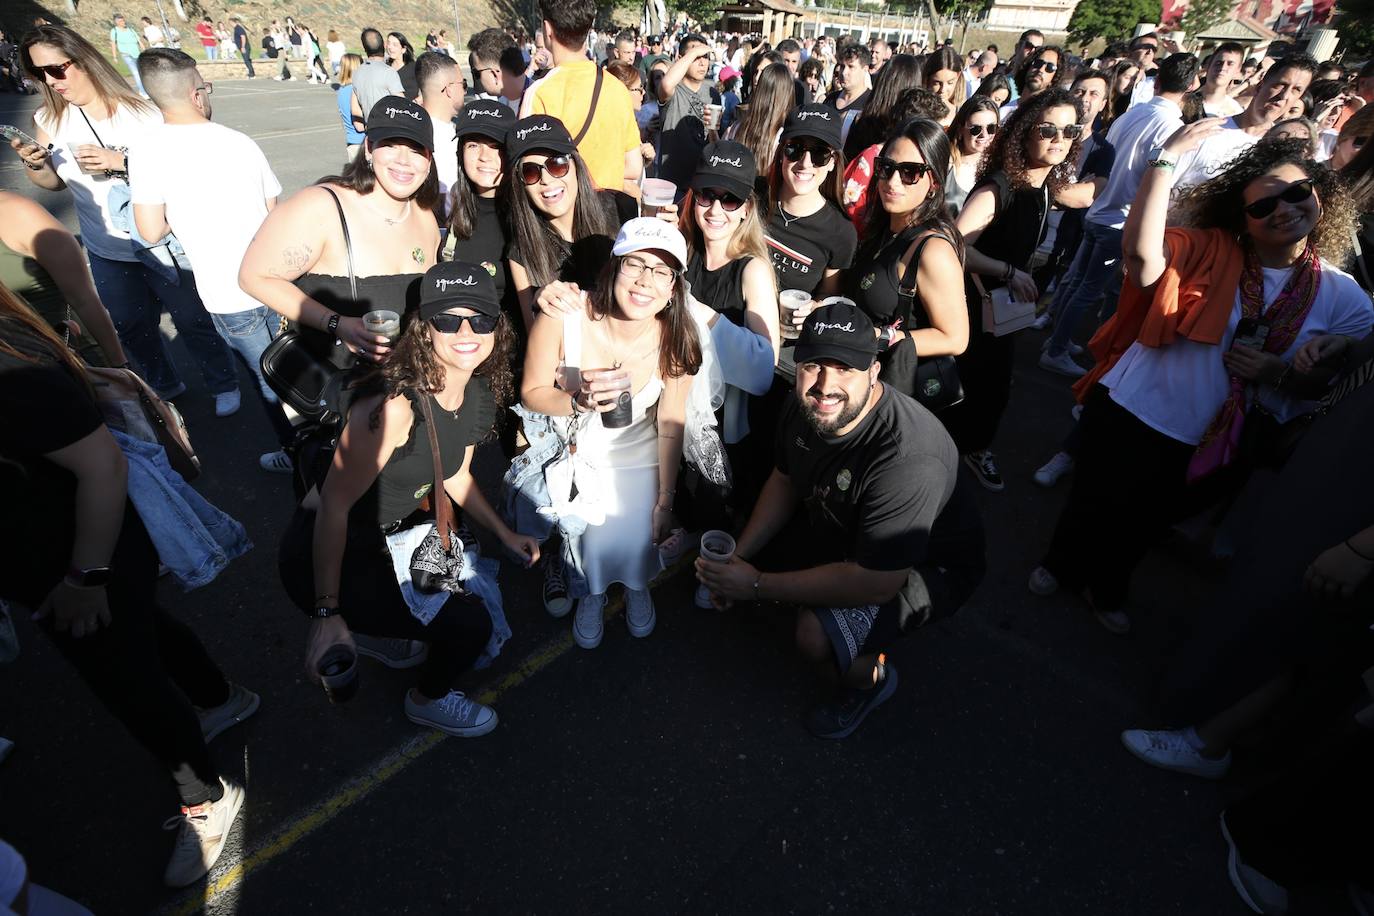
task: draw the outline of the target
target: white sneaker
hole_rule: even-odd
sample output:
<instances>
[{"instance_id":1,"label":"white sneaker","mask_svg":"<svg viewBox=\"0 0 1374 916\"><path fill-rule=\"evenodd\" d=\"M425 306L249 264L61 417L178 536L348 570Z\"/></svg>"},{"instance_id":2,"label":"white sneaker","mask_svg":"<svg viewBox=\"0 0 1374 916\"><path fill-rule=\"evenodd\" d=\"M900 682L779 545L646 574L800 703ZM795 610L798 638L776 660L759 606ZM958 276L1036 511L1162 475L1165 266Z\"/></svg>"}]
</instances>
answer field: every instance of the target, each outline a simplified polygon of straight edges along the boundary
<instances>
[{"instance_id":1,"label":"white sneaker","mask_svg":"<svg viewBox=\"0 0 1374 916\"><path fill-rule=\"evenodd\" d=\"M221 854L233 823L243 804L245 795L242 787L229 783L221 778L224 794L220 800L182 809L182 813L164 821L164 829L178 831L173 852L164 875L164 882L171 887L183 887L191 885L205 876Z\"/></svg>"},{"instance_id":2,"label":"white sneaker","mask_svg":"<svg viewBox=\"0 0 1374 916\"><path fill-rule=\"evenodd\" d=\"M1066 348L1067 352L1072 356L1077 356L1082 354L1085 348L1076 342L1070 341ZM1041 345L1041 353L1048 352L1052 338L1047 338Z\"/></svg>"},{"instance_id":3,"label":"white sneaker","mask_svg":"<svg viewBox=\"0 0 1374 916\"><path fill-rule=\"evenodd\" d=\"M1052 487L1065 475L1072 471L1075 463L1073 457L1063 452L1057 452L1049 461L1034 473L1033 478L1038 485L1048 488Z\"/></svg>"},{"instance_id":4,"label":"white sneaker","mask_svg":"<svg viewBox=\"0 0 1374 916\"><path fill-rule=\"evenodd\" d=\"M1124 610L1112 610L1104 611L1093 608L1093 613L1097 621L1107 630L1114 635L1121 636L1127 635L1131 629L1131 620Z\"/></svg>"},{"instance_id":5,"label":"white sneaker","mask_svg":"<svg viewBox=\"0 0 1374 916\"><path fill-rule=\"evenodd\" d=\"M710 590L704 585L698 584L694 592L693 599L693 603L696 608L704 610L715 610L714 604L712 603Z\"/></svg>"},{"instance_id":6,"label":"white sneaker","mask_svg":"<svg viewBox=\"0 0 1374 916\"><path fill-rule=\"evenodd\" d=\"M293 468L292 459L282 449L260 455L259 462L261 469L274 473L290 473Z\"/></svg>"},{"instance_id":7,"label":"white sneaker","mask_svg":"<svg viewBox=\"0 0 1374 916\"><path fill-rule=\"evenodd\" d=\"M1035 318L1030 327L1036 330L1047 330L1052 326L1053 320L1051 313L1047 310Z\"/></svg>"},{"instance_id":8,"label":"white sneaker","mask_svg":"<svg viewBox=\"0 0 1374 916\"><path fill-rule=\"evenodd\" d=\"M1044 597L1052 595L1058 590L1059 586L1057 578L1043 566L1038 566L1031 571L1028 582L1028 588L1033 594Z\"/></svg>"},{"instance_id":9,"label":"white sneaker","mask_svg":"<svg viewBox=\"0 0 1374 916\"><path fill-rule=\"evenodd\" d=\"M1224 810L1220 817L1220 828L1228 847L1228 874L1235 890L1247 906L1256 913L1271 916L1281 916L1289 910L1289 893L1284 887L1243 862L1240 858L1238 850L1230 834L1226 819L1226 814Z\"/></svg>"},{"instance_id":10,"label":"white sneaker","mask_svg":"<svg viewBox=\"0 0 1374 916\"><path fill-rule=\"evenodd\" d=\"M590 595L578 600L573 625L573 634L576 644L585 649L594 649L601 643L604 631L603 613L606 605L606 594Z\"/></svg>"},{"instance_id":11,"label":"white sneaker","mask_svg":"<svg viewBox=\"0 0 1374 916\"><path fill-rule=\"evenodd\" d=\"M422 664L427 660L429 647L425 642L403 638L374 637L355 632L354 637L356 649L359 655L371 658L392 669L408 669Z\"/></svg>"},{"instance_id":12,"label":"white sneaker","mask_svg":"<svg viewBox=\"0 0 1374 916\"><path fill-rule=\"evenodd\" d=\"M1038 362L1039 367L1048 371L1075 378L1085 375L1087 370L1074 361L1073 357L1066 351L1054 356L1047 350L1041 353Z\"/></svg>"},{"instance_id":13,"label":"white sneaker","mask_svg":"<svg viewBox=\"0 0 1374 916\"><path fill-rule=\"evenodd\" d=\"M626 621L628 629L631 635L637 638L645 638L653 632L656 622L656 614L651 595L648 590L627 589L626 604Z\"/></svg>"},{"instance_id":14,"label":"white sneaker","mask_svg":"<svg viewBox=\"0 0 1374 916\"><path fill-rule=\"evenodd\" d=\"M457 737L477 737L487 734L497 726L499 720L495 711L490 707L466 697L461 691L451 691L442 698L423 705L415 702L407 691L404 707L407 718L416 724L431 727Z\"/></svg>"},{"instance_id":15,"label":"white sneaker","mask_svg":"<svg viewBox=\"0 0 1374 916\"><path fill-rule=\"evenodd\" d=\"M1231 755L1229 751L1222 758L1209 758L1204 756L1189 743L1181 730L1151 730L1134 729L1121 732L1121 739L1126 748L1135 756L1144 762L1160 768L1212 780L1219 779L1227 772L1231 763Z\"/></svg>"},{"instance_id":16,"label":"white sneaker","mask_svg":"<svg viewBox=\"0 0 1374 916\"><path fill-rule=\"evenodd\" d=\"M241 405L241 396L240 391L236 388L229 391L218 393L214 396L215 402L215 413L217 417L227 417L237 412Z\"/></svg>"},{"instance_id":17,"label":"white sneaker","mask_svg":"<svg viewBox=\"0 0 1374 916\"><path fill-rule=\"evenodd\" d=\"M1071 409L1071 417L1076 422L1080 420L1084 408L1084 404L1075 404Z\"/></svg>"}]
</instances>

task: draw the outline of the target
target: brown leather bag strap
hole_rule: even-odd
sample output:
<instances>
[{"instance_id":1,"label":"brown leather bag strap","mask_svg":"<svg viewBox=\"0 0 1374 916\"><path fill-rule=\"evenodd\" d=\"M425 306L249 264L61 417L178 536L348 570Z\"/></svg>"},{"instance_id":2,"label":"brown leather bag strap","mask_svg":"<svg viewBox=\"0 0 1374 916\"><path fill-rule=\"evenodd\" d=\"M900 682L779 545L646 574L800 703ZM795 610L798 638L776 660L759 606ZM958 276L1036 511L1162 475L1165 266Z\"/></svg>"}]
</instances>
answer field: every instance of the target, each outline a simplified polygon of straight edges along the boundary
<instances>
[{"instance_id":1,"label":"brown leather bag strap","mask_svg":"<svg viewBox=\"0 0 1374 916\"><path fill-rule=\"evenodd\" d=\"M454 527L452 507L444 487L444 478L440 450L432 410L429 403L430 395L425 392L418 392L422 412L425 421L433 461L434 481L431 497L435 510L436 525L442 545L446 552L450 551L450 533Z\"/></svg>"}]
</instances>

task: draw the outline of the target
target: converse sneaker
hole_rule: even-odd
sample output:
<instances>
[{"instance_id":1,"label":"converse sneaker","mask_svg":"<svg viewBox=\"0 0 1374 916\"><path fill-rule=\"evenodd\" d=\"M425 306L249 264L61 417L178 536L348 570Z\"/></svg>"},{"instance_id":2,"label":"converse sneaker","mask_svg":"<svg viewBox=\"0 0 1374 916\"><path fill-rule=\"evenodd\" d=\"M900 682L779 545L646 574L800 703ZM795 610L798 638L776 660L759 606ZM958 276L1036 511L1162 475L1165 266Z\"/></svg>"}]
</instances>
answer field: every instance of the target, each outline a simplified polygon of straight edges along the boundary
<instances>
[{"instance_id":1,"label":"converse sneaker","mask_svg":"<svg viewBox=\"0 0 1374 916\"><path fill-rule=\"evenodd\" d=\"M224 731L233 726L244 721L256 712L260 704L260 696L237 684L230 684L230 695L226 702L214 708L196 708L204 740L207 744Z\"/></svg>"},{"instance_id":2,"label":"converse sneaker","mask_svg":"<svg viewBox=\"0 0 1374 916\"><path fill-rule=\"evenodd\" d=\"M962 456L963 463L969 467L980 484L990 491L999 492L1004 489L1003 479L997 466L995 455L989 450L975 451Z\"/></svg>"},{"instance_id":3,"label":"converse sneaker","mask_svg":"<svg viewBox=\"0 0 1374 916\"><path fill-rule=\"evenodd\" d=\"M1038 566L1031 571L1028 582L1028 588L1033 594L1044 597L1054 594L1059 588L1058 580L1049 570L1042 566Z\"/></svg>"},{"instance_id":4,"label":"converse sneaker","mask_svg":"<svg viewBox=\"0 0 1374 916\"><path fill-rule=\"evenodd\" d=\"M1279 916L1288 912L1289 896L1286 888L1246 864L1240 859L1239 852L1230 834L1224 810L1220 816L1220 829L1228 847L1228 874L1235 890L1247 906L1256 913L1268 916Z\"/></svg>"},{"instance_id":5,"label":"converse sneaker","mask_svg":"<svg viewBox=\"0 0 1374 916\"><path fill-rule=\"evenodd\" d=\"M1048 488L1052 487L1065 475L1072 471L1075 463L1073 457L1064 452L1057 452L1048 462L1037 470L1033 476L1034 482L1041 486Z\"/></svg>"},{"instance_id":6,"label":"converse sneaker","mask_svg":"<svg viewBox=\"0 0 1374 916\"><path fill-rule=\"evenodd\" d=\"M354 638L358 654L378 661L387 667L394 669L405 669L421 665L428 657L428 645L423 641L400 638L392 638L378 637L355 633Z\"/></svg>"},{"instance_id":7,"label":"converse sneaker","mask_svg":"<svg viewBox=\"0 0 1374 916\"><path fill-rule=\"evenodd\" d=\"M555 618L563 618L572 608L573 602L568 594L565 571L565 565L559 549L549 554L544 566L543 602L547 612Z\"/></svg>"},{"instance_id":8,"label":"converse sneaker","mask_svg":"<svg viewBox=\"0 0 1374 916\"><path fill-rule=\"evenodd\" d=\"M1129 634L1131 627L1130 618L1124 610L1099 610L1093 606L1092 611L1096 619L1106 630L1114 635L1123 636Z\"/></svg>"},{"instance_id":9,"label":"converse sneaker","mask_svg":"<svg viewBox=\"0 0 1374 916\"><path fill-rule=\"evenodd\" d=\"M585 649L594 649L601 643L604 631L603 613L607 602L605 593L597 595L590 595L579 600L574 617L573 634L576 644Z\"/></svg>"},{"instance_id":10,"label":"converse sneaker","mask_svg":"<svg viewBox=\"0 0 1374 916\"><path fill-rule=\"evenodd\" d=\"M218 393L214 395L215 407L215 415L222 418L232 415L240 409L241 403L241 396L240 391L236 388L229 391Z\"/></svg>"},{"instance_id":11,"label":"converse sneaker","mask_svg":"<svg viewBox=\"0 0 1374 916\"><path fill-rule=\"evenodd\" d=\"M881 680L871 688L863 689L845 688L837 702L816 707L807 715L806 728L816 737L831 739L842 739L853 733L871 711L889 699L895 692L898 681L897 669L880 654L879 665Z\"/></svg>"},{"instance_id":12,"label":"converse sneaker","mask_svg":"<svg viewBox=\"0 0 1374 916\"><path fill-rule=\"evenodd\" d=\"M1041 353L1038 362L1039 367L1051 372L1075 378L1085 375L1087 371L1075 361L1067 350L1056 355L1047 350Z\"/></svg>"},{"instance_id":13,"label":"converse sneaker","mask_svg":"<svg viewBox=\"0 0 1374 916\"><path fill-rule=\"evenodd\" d=\"M164 829L177 831L173 853L164 875L164 882L171 887L186 887L203 878L220 856L234 821L242 806L245 796L243 788L220 779L224 794L219 800L181 809L181 814L169 818L163 825Z\"/></svg>"},{"instance_id":14,"label":"converse sneaker","mask_svg":"<svg viewBox=\"0 0 1374 916\"><path fill-rule=\"evenodd\" d=\"M1066 350L1070 356L1078 356L1082 354L1085 348L1076 342L1071 341L1066 345ZM1041 352L1044 353L1048 351L1052 338L1047 338L1041 345Z\"/></svg>"},{"instance_id":15,"label":"converse sneaker","mask_svg":"<svg viewBox=\"0 0 1374 916\"><path fill-rule=\"evenodd\" d=\"M653 632L656 622L656 613L649 590L627 589L626 600L626 619L627 627L631 635L637 638L645 638Z\"/></svg>"},{"instance_id":16,"label":"converse sneaker","mask_svg":"<svg viewBox=\"0 0 1374 916\"><path fill-rule=\"evenodd\" d=\"M451 691L442 698L423 704L416 702L408 691L405 700L404 707L407 718L415 724L431 727L456 737L479 737L492 731L498 724L498 716L492 708L466 697L461 691Z\"/></svg>"},{"instance_id":17,"label":"converse sneaker","mask_svg":"<svg viewBox=\"0 0 1374 916\"><path fill-rule=\"evenodd\" d=\"M1048 330L1052 325L1053 321L1053 317L1048 309L1036 317L1029 327L1041 331Z\"/></svg>"},{"instance_id":18,"label":"converse sneaker","mask_svg":"<svg viewBox=\"0 0 1374 916\"><path fill-rule=\"evenodd\" d=\"M1121 739L1126 748L1140 760L1160 768L1212 780L1219 779L1226 774L1231 763L1230 751L1220 758L1207 758L1191 745L1181 730L1151 730L1133 729L1122 732Z\"/></svg>"},{"instance_id":19,"label":"converse sneaker","mask_svg":"<svg viewBox=\"0 0 1374 916\"><path fill-rule=\"evenodd\" d=\"M290 473L293 468L293 462L283 449L267 453L260 456L259 462L261 469L274 473Z\"/></svg>"}]
</instances>

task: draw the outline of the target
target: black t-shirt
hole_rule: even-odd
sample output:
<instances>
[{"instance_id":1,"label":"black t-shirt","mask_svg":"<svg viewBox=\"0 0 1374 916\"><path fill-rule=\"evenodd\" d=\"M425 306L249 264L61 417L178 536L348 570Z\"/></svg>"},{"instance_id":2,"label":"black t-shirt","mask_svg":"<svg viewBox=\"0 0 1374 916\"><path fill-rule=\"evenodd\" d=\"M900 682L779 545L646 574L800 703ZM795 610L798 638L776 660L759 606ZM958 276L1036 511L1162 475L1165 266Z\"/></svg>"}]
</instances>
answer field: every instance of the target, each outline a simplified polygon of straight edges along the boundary
<instances>
[{"instance_id":1,"label":"black t-shirt","mask_svg":"<svg viewBox=\"0 0 1374 916\"><path fill-rule=\"evenodd\" d=\"M264 36L261 41L261 45L267 57L273 59L277 58L279 52L276 47L274 40L269 36Z\"/></svg>"},{"instance_id":2,"label":"black t-shirt","mask_svg":"<svg viewBox=\"0 0 1374 916\"><path fill-rule=\"evenodd\" d=\"M848 269L853 265L857 244L857 235L854 225L837 206L827 200L823 207L814 214L797 218L780 212L781 205L775 204L770 208L766 232L766 239L779 290L792 289L815 292L828 269Z\"/></svg>"},{"instance_id":3,"label":"black t-shirt","mask_svg":"<svg viewBox=\"0 0 1374 916\"><path fill-rule=\"evenodd\" d=\"M611 259L614 239L606 236L594 235L569 243L548 232L548 244L554 248L559 266L555 280L577 284L584 292L596 288L601 270ZM604 208L617 232L622 222L620 199L629 197L617 192L602 190L597 192L597 203ZM506 247L505 257L529 270L529 263L523 255L517 238L512 236ZM530 279L535 286L545 285L531 274Z\"/></svg>"},{"instance_id":4,"label":"black t-shirt","mask_svg":"<svg viewBox=\"0 0 1374 916\"><path fill-rule=\"evenodd\" d=\"M954 493L958 470L958 451L940 421L914 400L884 386L878 401L857 428L841 438L820 436L806 421L795 396L789 396L779 421L775 447L775 466L790 477L794 490L802 500L817 540L834 545L837 560L847 560L874 571L889 571L914 567L925 561L928 545L938 519Z\"/></svg>"},{"instance_id":5,"label":"black t-shirt","mask_svg":"<svg viewBox=\"0 0 1374 916\"><path fill-rule=\"evenodd\" d=\"M508 226L498 212L496 198L478 198L476 200L476 220L472 236L465 240L446 238L443 259L479 264L493 276L499 300L517 332L523 335L523 319L509 279L509 264L505 256L509 238ZM452 241L451 253L448 245Z\"/></svg>"},{"instance_id":6,"label":"black t-shirt","mask_svg":"<svg viewBox=\"0 0 1374 916\"><path fill-rule=\"evenodd\" d=\"M405 64L397 70L397 74L401 81L405 98L413 101L419 97L420 92L414 61Z\"/></svg>"},{"instance_id":7,"label":"black t-shirt","mask_svg":"<svg viewBox=\"0 0 1374 916\"><path fill-rule=\"evenodd\" d=\"M862 111L869 99L872 90L865 90L854 102L842 109L838 107L838 100L843 97L843 90L836 90L828 95L823 103L843 113L852 111L857 112Z\"/></svg>"}]
</instances>

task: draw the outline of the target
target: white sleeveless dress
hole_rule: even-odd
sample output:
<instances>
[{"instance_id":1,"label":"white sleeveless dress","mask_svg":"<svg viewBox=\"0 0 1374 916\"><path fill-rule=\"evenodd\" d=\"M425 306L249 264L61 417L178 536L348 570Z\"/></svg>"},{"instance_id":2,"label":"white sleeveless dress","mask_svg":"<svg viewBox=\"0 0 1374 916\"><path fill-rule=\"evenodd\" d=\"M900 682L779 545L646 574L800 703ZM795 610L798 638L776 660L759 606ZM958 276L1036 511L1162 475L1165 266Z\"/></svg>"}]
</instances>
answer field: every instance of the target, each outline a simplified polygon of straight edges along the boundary
<instances>
[{"instance_id":1,"label":"white sleeveless dress","mask_svg":"<svg viewBox=\"0 0 1374 916\"><path fill-rule=\"evenodd\" d=\"M580 560L591 594L603 594L611 584L619 583L630 589L645 589L661 568L658 552L652 541L652 514L658 491L658 437L655 412L664 386L656 373L632 398L632 424L621 429L606 429L598 415L584 415L578 428L576 458L595 470L598 503L606 511L603 523L588 526L580 541ZM565 383L570 391L580 385L581 348L584 314L565 315L563 338Z\"/></svg>"}]
</instances>

